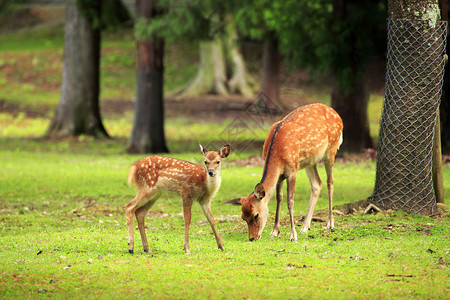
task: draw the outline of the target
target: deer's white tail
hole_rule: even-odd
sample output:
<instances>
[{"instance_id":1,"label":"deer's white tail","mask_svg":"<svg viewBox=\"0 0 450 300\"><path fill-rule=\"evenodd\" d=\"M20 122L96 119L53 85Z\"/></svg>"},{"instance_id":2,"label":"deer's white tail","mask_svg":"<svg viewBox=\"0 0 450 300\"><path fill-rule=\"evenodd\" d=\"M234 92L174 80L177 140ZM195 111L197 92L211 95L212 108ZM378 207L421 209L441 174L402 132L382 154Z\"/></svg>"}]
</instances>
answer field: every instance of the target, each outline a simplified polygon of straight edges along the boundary
<instances>
[{"instance_id":1,"label":"deer's white tail","mask_svg":"<svg viewBox=\"0 0 450 300\"><path fill-rule=\"evenodd\" d=\"M339 149L343 142L343 132L341 132L340 139L339 140L337 149Z\"/></svg>"},{"instance_id":2,"label":"deer's white tail","mask_svg":"<svg viewBox=\"0 0 450 300\"><path fill-rule=\"evenodd\" d=\"M134 165L132 165L129 170L128 179L128 186L131 187L132 187L133 183L135 183L136 177L136 173L137 167Z\"/></svg>"}]
</instances>

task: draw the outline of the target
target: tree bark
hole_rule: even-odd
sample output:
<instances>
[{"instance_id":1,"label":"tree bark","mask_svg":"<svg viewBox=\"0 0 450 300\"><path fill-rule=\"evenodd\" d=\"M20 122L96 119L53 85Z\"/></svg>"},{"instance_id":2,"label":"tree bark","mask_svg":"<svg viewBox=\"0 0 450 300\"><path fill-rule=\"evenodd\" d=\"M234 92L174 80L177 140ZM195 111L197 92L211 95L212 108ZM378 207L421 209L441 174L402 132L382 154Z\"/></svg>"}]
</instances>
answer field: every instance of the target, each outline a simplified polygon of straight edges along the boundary
<instances>
[{"instance_id":1,"label":"tree bark","mask_svg":"<svg viewBox=\"0 0 450 300\"><path fill-rule=\"evenodd\" d=\"M65 44L64 55L64 63L62 79L61 95L59 105L47 131L47 136L54 137L71 136L75 135L86 134L98 137L109 137L103 125L100 113L99 104L99 78L100 56L100 30L92 25L92 21L83 16L76 4L76 0L68 0L66 6ZM97 6L100 10L100 1L98 1Z\"/></svg>"},{"instance_id":2,"label":"tree bark","mask_svg":"<svg viewBox=\"0 0 450 300\"><path fill-rule=\"evenodd\" d=\"M367 114L368 102L368 96L364 80L364 72L365 64L360 61L359 57L361 54L357 52L356 46L357 38L353 36L349 36L347 42L348 46L340 54L343 60L350 62L351 73L353 74L345 88L340 87L336 82L331 95L331 106L336 110L343 120L344 127L343 134L344 142L341 147L341 151L354 152L360 152L365 149L373 147ZM351 0L333 0L333 13L337 21L350 17L348 15L347 5L355 2Z\"/></svg>"},{"instance_id":3,"label":"tree bark","mask_svg":"<svg viewBox=\"0 0 450 300\"><path fill-rule=\"evenodd\" d=\"M269 103L264 103L264 106L271 109L280 109L279 90L280 60L279 43L277 38L273 33L264 41L263 56L263 73L261 82L259 98L258 101L269 101Z\"/></svg>"},{"instance_id":4,"label":"tree bark","mask_svg":"<svg viewBox=\"0 0 450 300\"><path fill-rule=\"evenodd\" d=\"M430 215L436 212L436 200L432 184L432 152L434 129L437 116L443 68L443 59L442 27L440 23L439 8L437 0L423 0L419 1L411 0L389 0L388 5L388 13L391 30L390 34L388 64L386 78L386 94L380 127L380 139L378 148L376 181L374 190L371 200L380 207Z\"/></svg>"},{"instance_id":5,"label":"tree bark","mask_svg":"<svg viewBox=\"0 0 450 300\"><path fill-rule=\"evenodd\" d=\"M196 77L184 87L172 94L178 99L193 97L203 94L217 94L225 96L229 94L226 84L226 67L222 41L217 38L210 41L199 41L199 53L200 61Z\"/></svg>"},{"instance_id":6,"label":"tree bark","mask_svg":"<svg viewBox=\"0 0 450 300\"><path fill-rule=\"evenodd\" d=\"M448 60L445 67L444 78L443 93L442 93L440 110L441 132L442 151L445 153L450 154L450 65ZM448 22L449 7L448 0L441 1L442 5L442 19ZM447 33L447 44L446 53L449 54L450 50L448 39L448 30Z\"/></svg>"},{"instance_id":7,"label":"tree bark","mask_svg":"<svg viewBox=\"0 0 450 300\"><path fill-rule=\"evenodd\" d=\"M254 96L256 84L252 76L248 73L245 61L239 46L238 45L238 36L233 16L229 15L226 18L226 33L223 38L225 49L225 54L228 73L230 73L231 77L228 81L229 91L232 93L239 93L248 98L252 98Z\"/></svg>"},{"instance_id":8,"label":"tree bark","mask_svg":"<svg viewBox=\"0 0 450 300\"><path fill-rule=\"evenodd\" d=\"M254 82L247 70L244 59L238 47L236 30L233 18L230 16L225 17L228 20L224 34L218 35L212 40L204 40L199 42L199 55L200 61L196 77L184 87L171 94L178 99L193 97L203 94L217 94L226 96L230 93L240 93L247 97L252 97L254 93Z\"/></svg>"},{"instance_id":9,"label":"tree bark","mask_svg":"<svg viewBox=\"0 0 450 300\"><path fill-rule=\"evenodd\" d=\"M128 142L127 149L128 153L167 153L168 149L166 145L164 130L164 103L163 99L164 65L163 61L164 47L164 42L162 38L156 36L152 36L144 40L136 40L137 56L137 79L135 112L132 133ZM156 10L156 1L136 0L136 18L144 18L149 21L158 13L161 13Z\"/></svg>"},{"instance_id":10,"label":"tree bark","mask_svg":"<svg viewBox=\"0 0 450 300\"><path fill-rule=\"evenodd\" d=\"M336 110L343 120L344 128L343 134L344 138L344 142L341 147L341 151L354 152L360 152L367 148L373 148L373 143L371 138L367 115L368 103L368 97L364 82L358 81L347 91L342 91L337 87L335 86L332 92L331 99L332 107Z\"/></svg>"}]
</instances>

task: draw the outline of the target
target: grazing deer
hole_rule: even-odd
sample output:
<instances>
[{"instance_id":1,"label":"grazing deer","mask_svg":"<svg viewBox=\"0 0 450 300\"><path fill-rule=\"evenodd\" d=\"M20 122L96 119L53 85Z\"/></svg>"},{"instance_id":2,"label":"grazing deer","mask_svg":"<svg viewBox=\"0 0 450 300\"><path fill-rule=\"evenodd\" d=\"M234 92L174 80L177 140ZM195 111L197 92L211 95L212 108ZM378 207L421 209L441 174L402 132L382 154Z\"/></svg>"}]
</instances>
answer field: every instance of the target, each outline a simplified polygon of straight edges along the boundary
<instances>
[{"instance_id":1,"label":"grazing deer","mask_svg":"<svg viewBox=\"0 0 450 300\"><path fill-rule=\"evenodd\" d=\"M166 157L154 156L144 158L131 165L128 177L128 183L130 186L135 183L138 190L136 197L126 205L126 215L128 228L129 244L129 252L134 253L134 247L133 217L135 214L137 221L143 246L145 252L149 252L148 244L145 231L144 221L146 213L159 197L163 191L178 193L182 199L185 231L184 244L185 253L190 253L189 246L189 228L191 220L191 209L193 201L196 200L200 205L202 210L211 226L219 248L225 250L220 236L215 225L215 221L211 211L210 204L211 200L215 195L219 189L221 182L220 170L221 168L221 160L229 155L230 151L230 146L226 145L221 148L219 152L209 151L200 145L201 151L205 159L205 167L188 162L176 159Z\"/></svg>"},{"instance_id":2,"label":"grazing deer","mask_svg":"<svg viewBox=\"0 0 450 300\"><path fill-rule=\"evenodd\" d=\"M275 189L277 202L274 226L270 236L278 236L280 231L280 207L282 200L282 186L283 180L287 179L287 201L291 226L290 237L292 241L297 241L294 219L294 196L297 172L300 168L305 170L311 184L311 195L308 209L301 233L305 233L310 227L313 212L321 190L322 184L317 171L317 163L323 159L326 168L329 203L329 213L327 226L328 230L335 226L332 211L333 182L332 169L337 151L342 142L343 123L339 115L331 108L322 104L312 104L297 108L281 120L273 125L263 147L263 156L265 163L262 179L256 186L253 193L248 196L232 200L226 203L237 205L242 205L242 218L248 223L249 237L250 241L260 239L268 217L268 203Z\"/></svg>"}]
</instances>

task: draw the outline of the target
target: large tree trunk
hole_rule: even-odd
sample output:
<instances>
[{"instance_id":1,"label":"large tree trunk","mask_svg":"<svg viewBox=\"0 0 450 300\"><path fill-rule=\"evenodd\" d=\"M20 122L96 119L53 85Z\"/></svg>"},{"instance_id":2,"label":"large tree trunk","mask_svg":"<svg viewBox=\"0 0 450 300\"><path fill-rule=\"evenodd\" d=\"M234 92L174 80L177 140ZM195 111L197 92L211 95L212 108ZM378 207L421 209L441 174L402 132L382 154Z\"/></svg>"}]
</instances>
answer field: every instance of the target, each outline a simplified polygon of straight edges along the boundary
<instances>
[{"instance_id":1,"label":"large tree trunk","mask_svg":"<svg viewBox=\"0 0 450 300\"><path fill-rule=\"evenodd\" d=\"M193 81L189 83L184 87L172 94L178 98L185 98L194 97L203 94L213 94L228 95L228 89L226 85L227 80L225 58L221 39L217 38L210 41L199 41L199 53L200 61L197 74Z\"/></svg>"},{"instance_id":2,"label":"large tree trunk","mask_svg":"<svg viewBox=\"0 0 450 300\"><path fill-rule=\"evenodd\" d=\"M245 61L238 45L238 36L233 17L229 14L226 18L227 22L226 29L226 33L223 38L225 49L225 55L227 66L227 73L232 75L228 81L229 91L232 93L239 93L248 98L254 97L256 83L252 76L248 73Z\"/></svg>"},{"instance_id":3,"label":"large tree trunk","mask_svg":"<svg viewBox=\"0 0 450 300\"><path fill-rule=\"evenodd\" d=\"M364 80L364 72L365 64L359 60L360 54L356 51L357 45L355 44L358 38L350 36L347 41L348 46L341 55L345 56L342 60L350 62L353 76L348 80L353 82L348 83L345 88L339 87L336 83L333 89L331 97L331 106L336 110L343 120L344 126L343 134L344 136L344 142L341 147L342 151L355 152L360 152L364 149L373 147L373 143L371 139L368 119L367 115L368 97ZM333 0L333 12L335 17L338 21L349 17L348 14L347 5L353 3L355 0Z\"/></svg>"},{"instance_id":4,"label":"large tree trunk","mask_svg":"<svg viewBox=\"0 0 450 300\"><path fill-rule=\"evenodd\" d=\"M92 25L92 21L83 16L76 4L76 0L68 0L66 6L65 44L64 55L64 63L62 79L61 98L54 117L47 131L47 136L67 136L85 134L101 137L107 137L108 135L102 123L99 106L99 74L100 52L100 30ZM97 1L97 8L100 9L100 1Z\"/></svg>"},{"instance_id":5,"label":"large tree trunk","mask_svg":"<svg viewBox=\"0 0 450 300\"><path fill-rule=\"evenodd\" d=\"M226 96L230 93L239 93L249 98L253 96L254 92L254 82L247 70L244 59L238 46L236 29L232 16L226 16L228 21L224 34L217 36L212 40L199 41L199 55L200 61L196 77L186 85L171 95L177 98L185 98L194 97L203 94L217 94Z\"/></svg>"},{"instance_id":6,"label":"large tree trunk","mask_svg":"<svg viewBox=\"0 0 450 300\"><path fill-rule=\"evenodd\" d=\"M380 127L380 137L378 149L376 182L371 200L383 208L400 210L431 215L437 210L435 195L432 185L432 149L435 123L437 116L442 79L443 65L443 48L442 37L443 33L440 18L438 0L402 0L390 0L388 4L389 28L388 64L386 78L386 88L385 99Z\"/></svg>"},{"instance_id":7,"label":"large tree trunk","mask_svg":"<svg viewBox=\"0 0 450 300\"><path fill-rule=\"evenodd\" d=\"M164 43L163 39L156 36L152 36L145 40L137 40L136 44L137 50L137 81L135 111L132 133L128 142L127 149L128 153L164 153L168 152L165 139L164 130L164 117L163 84L164 66L163 61L164 47ZM136 18L144 18L150 21L152 17L159 13L156 9L156 1L136 0Z\"/></svg>"}]
</instances>

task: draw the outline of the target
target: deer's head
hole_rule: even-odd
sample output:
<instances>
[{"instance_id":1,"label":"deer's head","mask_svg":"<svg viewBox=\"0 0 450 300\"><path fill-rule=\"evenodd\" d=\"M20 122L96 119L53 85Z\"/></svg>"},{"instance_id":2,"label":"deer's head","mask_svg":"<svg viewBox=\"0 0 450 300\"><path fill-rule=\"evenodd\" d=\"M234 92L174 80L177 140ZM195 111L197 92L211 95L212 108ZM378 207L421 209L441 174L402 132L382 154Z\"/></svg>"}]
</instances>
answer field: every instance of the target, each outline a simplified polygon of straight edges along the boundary
<instances>
[{"instance_id":1,"label":"deer's head","mask_svg":"<svg viewBox=\"0 0 450 300\"><path fill-rule=\"evenodd\" d=\"M267 205L263 200L265 196L265 190L262 184L258 183L255 188L253 193L246 197L239 198L228 201L227 204L238 205L242 205L242 219L246 222L248 226L249 236L249 241L259 240L266 223L268 215L268 209Z\"/></svg>"},{"instance_id":2,"label":"deer's head","mask_svg":"<svg viewBox=\"0 0 450 300\"><path fill-rule=\"evenodd\" d=\"M219 174L220 175L221 160L229 155L230 151L230 145L225 145L218 151L220 152L213 151L209 151L204 147L200 144L200 148L205 160L204 162L205 166L208 176L213 177Z\"/></svg>"}]
</instances>

